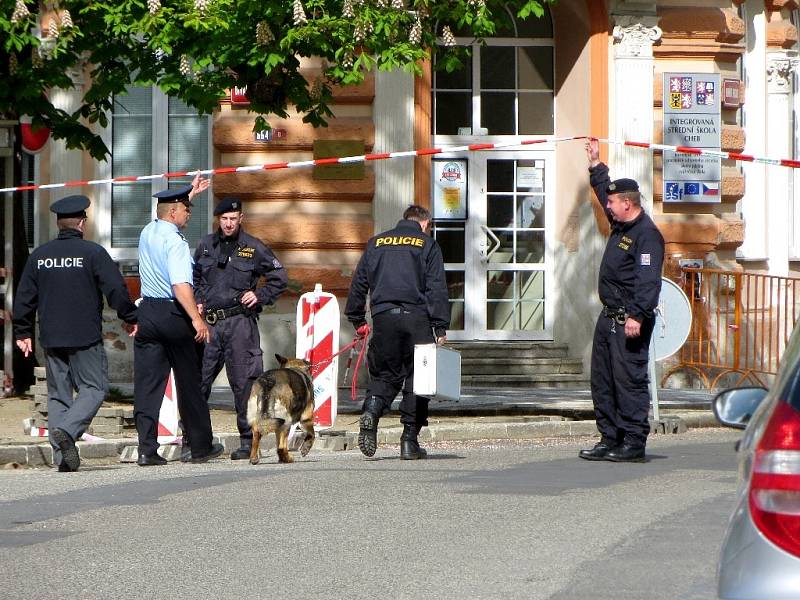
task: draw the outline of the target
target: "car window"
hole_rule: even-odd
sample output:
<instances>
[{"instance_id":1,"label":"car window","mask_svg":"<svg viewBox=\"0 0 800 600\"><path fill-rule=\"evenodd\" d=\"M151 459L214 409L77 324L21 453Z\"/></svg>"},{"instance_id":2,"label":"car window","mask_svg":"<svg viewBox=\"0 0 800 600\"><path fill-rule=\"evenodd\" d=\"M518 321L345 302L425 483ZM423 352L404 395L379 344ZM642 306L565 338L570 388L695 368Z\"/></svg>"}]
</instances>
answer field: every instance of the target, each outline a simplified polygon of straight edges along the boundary
<instances>
[{"instance_id":1,"label":"car window","mask_svg":"<svg viewBox=\"0 0 800 600\"><path fill-rule=\"evenodd\" d=\"M781 360L781 365L775 381L772 387L775 394L780 398L790 403L795 409L800 410L800 327L796 327L790 339L785 352Z\"/></svg>"}]
</instances>

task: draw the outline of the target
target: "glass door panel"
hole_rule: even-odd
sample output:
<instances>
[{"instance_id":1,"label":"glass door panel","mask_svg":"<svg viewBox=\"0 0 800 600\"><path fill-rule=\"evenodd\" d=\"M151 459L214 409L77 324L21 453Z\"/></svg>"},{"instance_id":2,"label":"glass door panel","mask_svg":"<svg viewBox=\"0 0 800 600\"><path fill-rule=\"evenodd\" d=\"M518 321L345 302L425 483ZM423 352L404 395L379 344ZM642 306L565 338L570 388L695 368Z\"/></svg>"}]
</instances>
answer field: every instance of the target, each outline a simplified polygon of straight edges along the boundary
<instances>
[{"instance_id":1,"label":"glass door panel","mask_svg":"<svg viewBox=\"0 0 800 600\"><path fill-rule=\"evenodd\" d=\"M552 260L549 204L554 191L547 186L552 180L552 151L509 151L473 152L468 155L468 211L466 221L433 221L432 234L442 248L450 303L451 325L447 336L453 340L552 339L552 312L548 304L553 296Z\"/></svg>"}]
</instances>

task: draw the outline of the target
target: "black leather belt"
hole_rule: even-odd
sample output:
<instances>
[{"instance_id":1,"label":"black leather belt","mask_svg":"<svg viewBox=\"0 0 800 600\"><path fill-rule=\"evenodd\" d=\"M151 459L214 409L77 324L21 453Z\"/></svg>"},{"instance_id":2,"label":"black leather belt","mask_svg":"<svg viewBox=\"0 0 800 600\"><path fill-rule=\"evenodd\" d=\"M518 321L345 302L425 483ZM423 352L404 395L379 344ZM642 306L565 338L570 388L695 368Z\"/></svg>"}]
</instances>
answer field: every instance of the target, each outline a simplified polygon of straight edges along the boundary
<instances>
[{"instance_id":1,"label":"black leather belt","mask_svg":"<svg viewBox=\"0 0 800 600\"><path fill-rule=\"evenodd\" d=\"M251 312L249 308L240 304L228 308L208 309L205 312L204 318L209 325L214 325L217 321L232 317L236 315L248 313Z\"/></svg>"}]
</instances>

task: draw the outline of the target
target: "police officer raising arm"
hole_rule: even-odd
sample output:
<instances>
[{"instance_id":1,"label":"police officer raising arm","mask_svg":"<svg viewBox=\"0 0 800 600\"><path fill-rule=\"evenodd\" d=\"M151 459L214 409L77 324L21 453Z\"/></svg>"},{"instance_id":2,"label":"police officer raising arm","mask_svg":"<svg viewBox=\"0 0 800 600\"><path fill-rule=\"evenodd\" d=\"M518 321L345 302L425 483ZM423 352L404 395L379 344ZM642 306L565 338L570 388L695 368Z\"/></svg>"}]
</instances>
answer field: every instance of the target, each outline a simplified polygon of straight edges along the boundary
<instances>
[{"instance_id":1,"label":"police officer raising arm","mask_svg":"<svg viewBox=\"0 0 800 600\"><path fill-rule=\"evenodd\" d=\"M273 304L287 286L287 274L280 262L264 243L242 230L241 226L244 219L241 202L238 198L228 197L222 199L213 212L219 222L219 230L201 239L195 251L193 276L198 307L213 332L210 342L206 345L203 358L201 390L204 398L208 400L213 382L224 364L234 397L241 447L231 453L232 461L249 458L252 441L252 430L247 420L247 403L253 381L264 371L257 319L262 306ZM256 287L263 277L265 285Z\"/></svg>"},{"instance_id":2,"label":"police officer raising arm","mask_svg":"<svg viewBox=\"0 0 800 600\"><path fill-rule=\"evenodd\" d=\"M664 255L664 240L651 218L643 211L638 184L632 179L610 180L608 167L599 160L599 141L593 138L586 143L591 185L611 224L611 232L600 264L598 290L603 307L594 331L591 364L591 388L597 426L602 438L593 448L580 451L579 457L589 460L608 460L618 462L641 462L645 460L645 447L649 429L648 416L650 400L648 374L649 348L661 286L661 274Z\"/></svg>"},{"instance_id":3,"label":"police officer raising arm","mask_svg":"<svg viewBox=\"0 0 800 600\"><path fill-rule=\"evenodd\" d=\"M436 241L426 234L431 218L429 211L422 206L412 205L406 210L397 226L370 239L354 273L345 310L348 319L361 334L368 332L365 316L366 297L369 292L373 327L368 354L368 363L371 379L366 392L358 439L359 448L364 455L373 456L377 447L377 427L379 418L389 410L391 403L402 387L403 392L400 413L404 428L401 438L401 459L420 459L426 457L426 451L419 446L418 435L421 428L427 425L428 399L413 394L413 361L414 345L446 341L446 329L449 325L449 305L442 252Z\"/></svg>"},{"instance_id":4,"label":"police officer raising arm","mask_svg":"<svg viewBox=\"0 0 800 600\"><path fill-rule=\"evenodd\" d=\"M203 348L201 343L209 340L209 332L197 309L192 284L192 258L187 242L180 231L188 222L191 215L191 197L209 186L197 176L193 184L163 191L154 195L157 199L157 218L143 229L139 242L139 266L141 282L142 300L139 310L139 327L134 347L135 391L135 417L139 440L139 456L137 462L140 466L164 465L167 461L157 454L157 421L170 368L174 371L181 421L191 443L192 462L204 462L223 453L224 446L212 443L212 429L208 405L200 390L200 365Z\"/></svg>"},{"instance_id":5,"label":"police officer raising arm","mask_svg":"<svg viewBox=\"0 0 800 600\"><path fill-rule=\"evenodd\" d=\"M49 209L57 215L58 237L34 250L26 263L15 297L13 316L14 333L17 345L27 358L32 351L32 339L37 311L39 319L39 334L46 361L48 396L48 425L50 442L53 448L53 462L61 472L78 471L80 459L75 443L85 431L98 411L108 391L107 359L102 340L103 295L124 322L124 328L132 335L136 330L136 309L131 301L122 276L106 250L101 245L82 239L90 200L84 195L74 195L55 201ZM73 385L78 394L73 399Z\"/></svg>"}]
</instances>

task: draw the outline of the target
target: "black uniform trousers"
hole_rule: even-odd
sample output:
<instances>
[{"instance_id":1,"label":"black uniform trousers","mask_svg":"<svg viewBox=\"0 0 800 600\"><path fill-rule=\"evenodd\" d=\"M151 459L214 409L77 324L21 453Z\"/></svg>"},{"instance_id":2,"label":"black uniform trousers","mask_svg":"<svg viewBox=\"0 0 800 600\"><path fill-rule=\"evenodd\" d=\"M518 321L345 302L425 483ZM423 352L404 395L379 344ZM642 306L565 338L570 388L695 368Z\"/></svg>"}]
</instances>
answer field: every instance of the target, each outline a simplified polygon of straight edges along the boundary
<instances>
[{"instance_id":1,"label":"black uniform trousers","mask_svg":"<svg viewBox=\"0 0 800 600\"><path fill-rule=\"evenodd\" d=\"M381 415L388 411L394 399L402 387L403 393L400 407L401 423L420 427L428 425L428 398L418 396L413 393L413 357L415 344L429 344L435 342L428 316L421 312L397 308L389 311L384 311L373 317L373 327L367 356L371 380L366 391L366 398L374 397L381 408Z\"/></svg>"},{"instance_id":2,"label":"black uniform trousers","mask_svg":"<svg viewBox=\"0 0 800 600\"><path fill-rule=\"evenodd\" d=\"M201 390L204 398L208 401L214 381L225 364L227 377L233 393L240 439L245 444L250 444L252 439L252 430L247 420L247 404L252 384L263 373L263 360L257 321L253 315L240 314L218 321L210 327L212 334L210 342L206 344L203 356Z\"/></svg>"},{"instance_id":3,"label":"black uniform trousers","mask_svg":"<svg viewBox=\"0 0 800 600\"><path fill-rule=\"evenodd\" d=\"M650 430L648 420L650 400L648 372L649 346L655 320L651 318L642 321L640 337L632 338L625 337L624 325L617 323L611 318L600 314L594 332L591 362L591 389L597 427L604 441L613 444L628 443L635 447L644 447Z\"/></svg>"},{"instance_id":4,"label":"black uniform trousers","mask_svg":"<svg viewBox=\"0 0 800 600\"><path fill-rule=\"evenodd\" d=\"M212 445L212 429L208 404L200 391L202 345L194 341L195 331L187 314L177 301L144 298L138 310L138 329L134 345L135 420L139 439L139 453L150 456L158 450L157 433L158 417L170 369L174 372L177 394L178 407L184 429L190 441L193 456L202 456L210 452Z\"/></svg>"}]
</instances>

